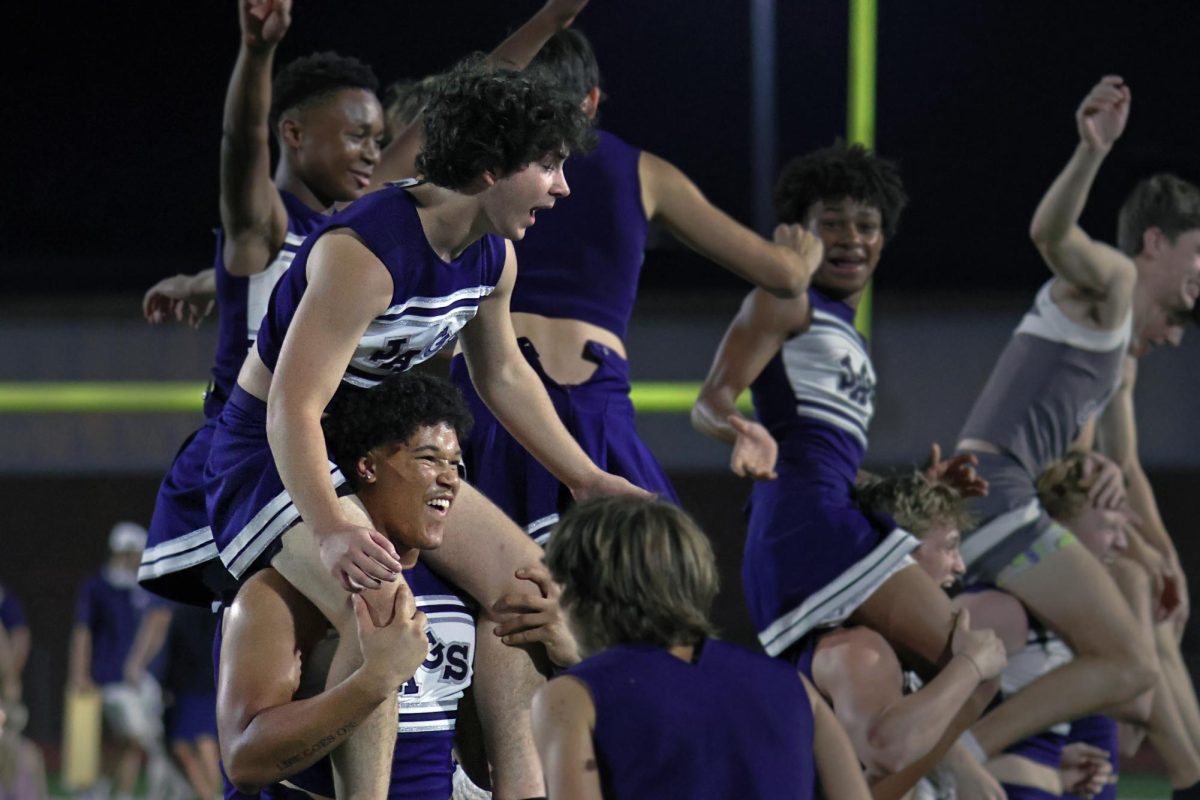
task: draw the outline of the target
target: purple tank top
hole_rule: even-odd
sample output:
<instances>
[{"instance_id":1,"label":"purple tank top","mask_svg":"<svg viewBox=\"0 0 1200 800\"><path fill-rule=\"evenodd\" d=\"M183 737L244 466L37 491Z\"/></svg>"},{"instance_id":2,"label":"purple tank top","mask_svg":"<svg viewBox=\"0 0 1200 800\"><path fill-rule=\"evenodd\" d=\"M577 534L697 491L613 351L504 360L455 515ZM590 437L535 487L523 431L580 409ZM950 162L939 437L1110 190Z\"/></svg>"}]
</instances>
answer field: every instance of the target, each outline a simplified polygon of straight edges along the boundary
<instances>
[{"instance_id":1,"label":"purple tank top","mask_svg":"<svg viewBox=\"0 0 1200 800\"><path fill-rule=\"evenodd\" d=\"M634 304L649 225L642 204L638 165L641 152L610 133L599 131L599 145L589 153L571 157L564 168L572 196L557 203L553 210L541 214L522 240L514 244L519 270L511 301L511 311L582 320L605 328L624 340Z\"/></svg>"},{"instance_id":2,"label":"purple tank top","mask_svg":"<svg viewBox=\"0 0 1200 800\"><path fill-rule=\"evenodd\" d=\"M705 640L696 660L688 664L655 645L617 645L587 659L565 673L585 683L595 704L596 718L593 740L605 799L677 797L720 800L737 797L812 798L814 789L813 722L810 701L800 680L790 665L718 640Z\"/></svg>"},{"instance_id":3,"label":"purple tank top","mask_svg":"<svg viewBox=\"0 0 1200 800\"><path fill-rule=\"evenodd\" d=\"M314 243L327 231L345 227L355 232L388 269L394 285L390 307L371 322L362 337L342 378L342 387L372 388L391 374L402 372L434 355L451 340L476 313L480 302L493 291L503 271L505 259L504 239L489 234L465 249L455 260L446 263L433 250L425 237L414 198L401 186L392 185L361 198L312 233L298 251L293 264L276 286L257 338L258 352L268 369L274 371L286 333L307 287L306 263Z\"/></svg>"},{"instance_id":4,"label":"purple tank top","mask_svg":"<svg viewBox=\"0 0 1200 800\"><path fill-rule=\"evenodd\" d=\"M216 249L214 268L219 316L218 342L211 372L213 381L212 401L206 401L205 412L209 418L217 416L236 380L247 352L254 343L273 287L291 263L304 238L326 220L326 215L309 207L289 192L279 190L287 215L287 232L282 247L264 271L249 277L234 276L227 272L223 259L224 232L216 228Z\"/></svg>"},{"instance_id":5,"label":"purple tank top","mask_svg":"<svg viewBox=\"0 0 1200 800\"><path fill-rule=\"evenodd\" d=\"M751 385L752 400L759 420L779 442L780 456L803 461L840 482L852 486L867 447L867 429L874 412L875 375L864 339L853 326L854 310L810 287L807 294L813 311L809 329L788 339Z\"/></svg>"}]
</instances>

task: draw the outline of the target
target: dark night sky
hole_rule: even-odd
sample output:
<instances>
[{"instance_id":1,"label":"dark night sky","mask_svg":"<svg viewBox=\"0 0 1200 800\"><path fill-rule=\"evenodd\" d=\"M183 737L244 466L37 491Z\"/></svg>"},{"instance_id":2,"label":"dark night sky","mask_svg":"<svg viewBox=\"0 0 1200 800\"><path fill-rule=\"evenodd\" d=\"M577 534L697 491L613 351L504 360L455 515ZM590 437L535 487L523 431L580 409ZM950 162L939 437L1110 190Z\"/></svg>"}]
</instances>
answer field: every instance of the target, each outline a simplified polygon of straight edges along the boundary
<instances>
[{"instance_id":1,"label":"dark night sky","mask_svg":"<svg viewBox=\"0 0 1200 800\"><path fill-rule=\"evenodd\" d=\"M1166 168L1199 179L1196 48L1200 6L1195 0L1027 2L935 0L880 0L878 151L900 160L912 201L880 276L881 288L924 292L936 289L1029 288L1045 274L1024 234L1037 199L1075 144L1072 110L1097 77L1108 71L1123 74L1135 92L1131 123L1101 176L1083 222L1094 234L1111 239L1119 199L1143 173ZM217 162L222 98L238 42L235 3L209 0L188 4L92 3L68 14L48 4L28 4L10 15L4 208L0 216L4 244L0 290L18 292L139 290L166 272L208 265L216 213ZM593 39L611 98L602 112L605 127L683 167L713 200L744 221L751 220L749 101L749 3L744 0L593 0L577 23ZM334 49L371 62L383 81L436 71L470 50L487 49L538 7L536 0L448 0L425 4L363 0L296 0L293 26L278 55L281 62L316 49ZM779 160L829 142L845 128L846 9L844 0L778 0ZM645 282L665 289L681 258L651 255ZM709 268L692 271L696 286L737 286Z\"/></svg>"}]
</instances>

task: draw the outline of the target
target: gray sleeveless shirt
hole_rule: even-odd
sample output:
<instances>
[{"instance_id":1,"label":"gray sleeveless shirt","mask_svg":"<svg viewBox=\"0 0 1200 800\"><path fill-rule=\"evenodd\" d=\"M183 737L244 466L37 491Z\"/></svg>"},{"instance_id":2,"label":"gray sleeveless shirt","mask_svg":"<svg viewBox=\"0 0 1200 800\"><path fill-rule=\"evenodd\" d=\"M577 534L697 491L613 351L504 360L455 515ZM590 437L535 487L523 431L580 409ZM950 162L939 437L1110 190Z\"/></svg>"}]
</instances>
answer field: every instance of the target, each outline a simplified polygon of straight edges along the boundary
<instances>
[{"instance_id":1,"label":"gray sleeveless shirt","mask_svg":"<svg viewBox=\"0 0 1200 800\"><path fill-rule=\"evenodd\" d=\"M1052 279L1040 289L1032 309L1026 314L998 360L958 437L989 441L1018 462L1034 477L1066 453L1085 423L1108 403L1119 384L1132 330L1132 311L1117 329L1093 330L1070 320L1051 299Z\"/></svg>"}]
</instances>

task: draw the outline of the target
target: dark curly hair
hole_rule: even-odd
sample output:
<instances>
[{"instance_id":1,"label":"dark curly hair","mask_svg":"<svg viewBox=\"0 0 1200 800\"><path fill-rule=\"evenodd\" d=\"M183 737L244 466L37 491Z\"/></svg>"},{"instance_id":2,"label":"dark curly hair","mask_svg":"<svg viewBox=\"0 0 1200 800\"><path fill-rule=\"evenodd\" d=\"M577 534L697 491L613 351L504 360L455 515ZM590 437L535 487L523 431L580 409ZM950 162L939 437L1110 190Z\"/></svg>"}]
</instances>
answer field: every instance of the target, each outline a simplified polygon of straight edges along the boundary
<instances>
[{"instance_id":1,"label":"dark curly hair","mask_svg":"<svg viewBox=\"0 0 1200 800\"><path fill-rule=\"evenodd\" d=\"M885 237L890 238L896 233L901 213L908 200L896 164L879 157L860 144L848 145L839 139L833 146L820 149L794 159L785 166L776 185L774 203L778 219L781 223L803 223L812 205L821 200L836 200L847 197L880 209Z\"/></svg>"},{"instance_id":2,"label":"dark curly hair","mask_svg":"<svg viewBox=\"0 0 1200 800\"><path fill-rule=\"evenodd\" d=\"M1148 228L1155 227L1161 230L1172 244L1180 234L1193 229L1200 229L1200 188L1172 174L1163 173L1141 180L1122 205L1118 217L1118 248L1129 257L1137 256L1143 249L1143 234Z\"/></svg>"},{"instance_id":3,"label":"dark curly hair","mask_svg":"<svg viewBox=\"0 0 1200 800\"><path fill-rule=\"evenodd\" d=\"M584 34L574 26L556 32L539 51L530 64L530 68L544 71L566 91L581 99L593 88L601 84L600 70L590 43Z\"/></svg>"},{"instance_id":4,"label":"dark curly hair","mask_svg":"<svg viewBox=\"0 0 1200 800\"><path fill-rule=\"evenodd\" d=\"M353 57L342 56L332 51L316 53L293 60L281 69L272 80L272 102L269 114L269 125L275 131L283 114L292 109L298 109L325 98L342 89L363 89L375 93L379 87L379 82L371 67Z\"/></svg>"},{"instance_id":5,"label":"dark curly hair","mask_svg":"<svg viewBox=\"0 0 1200 800\"><path fill-rule=\"evenodd\" d=\"M549 154L560 156L591 149L596 135L580 107L580 98L568 94L541 72L488 71L475 57L438 77L424 113L424 146L417 158L417 171L430 183L456 190L463 189L486 171L505 176Z\"/></svg>"},{"instance_id":6,"label":"dark curly hair","mask_svg":"<svg viewBox=\"0 0 1200 800\"><path fill-rule=\"evenodd\" d=\"M387 443L407 441L418 428L446 423L453 427L460 441L465 439L473 423L470 412L460 391L445 380L418 372L411 371L391 376L372 389L338 393L322 420L328 450L333 460L354 489L358 488L355 462L373 448Z\"/></svg>"}]
</instances>

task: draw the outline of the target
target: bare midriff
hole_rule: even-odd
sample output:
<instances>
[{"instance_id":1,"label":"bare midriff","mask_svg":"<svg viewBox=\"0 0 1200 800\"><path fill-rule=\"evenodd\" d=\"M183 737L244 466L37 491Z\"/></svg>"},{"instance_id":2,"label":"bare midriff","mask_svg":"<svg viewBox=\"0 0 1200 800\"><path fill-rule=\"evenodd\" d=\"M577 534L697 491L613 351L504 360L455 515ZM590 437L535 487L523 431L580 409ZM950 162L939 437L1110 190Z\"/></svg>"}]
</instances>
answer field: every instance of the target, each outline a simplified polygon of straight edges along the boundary
<instances>
[{"instance_id":1,"label":"bare midriff","mask_svg":"<svg viewBox=\"0 0 1200 800\"><path fill-rule=\"evenodd\" d=\"M600 343L625 359L625 349L622 340L611 331L591 323L569 318L556 318L524 312L515 312L510 315L516 336L529 339L539 355L542 368L551 379L562 385L574 385L586 382L597 368L597 364L583 357L586 343L590 341Z\"/></svg>"},{"instance_id":2,"label":"bare midriff","mask_svg":"<svg viewBox=\"0 0 1200 800\"><path fill-rule=\"evenodd\" d=\"M267 401L273 375L261 359L256 348L252 346L239 373L237 384L246 391L263 402Z\"/></svg>"}]
</instances>

